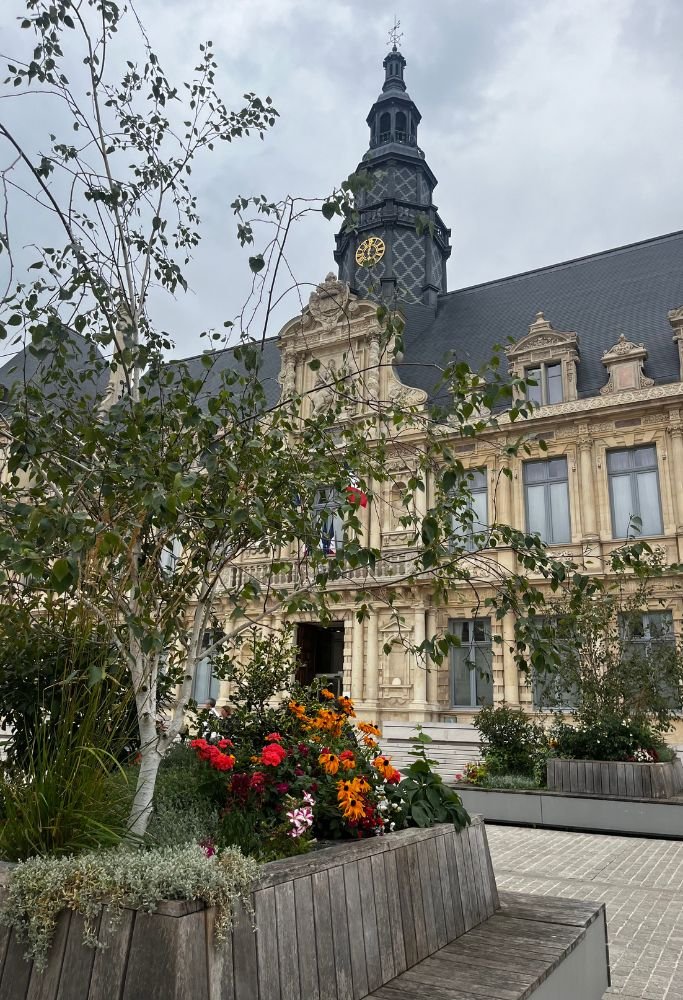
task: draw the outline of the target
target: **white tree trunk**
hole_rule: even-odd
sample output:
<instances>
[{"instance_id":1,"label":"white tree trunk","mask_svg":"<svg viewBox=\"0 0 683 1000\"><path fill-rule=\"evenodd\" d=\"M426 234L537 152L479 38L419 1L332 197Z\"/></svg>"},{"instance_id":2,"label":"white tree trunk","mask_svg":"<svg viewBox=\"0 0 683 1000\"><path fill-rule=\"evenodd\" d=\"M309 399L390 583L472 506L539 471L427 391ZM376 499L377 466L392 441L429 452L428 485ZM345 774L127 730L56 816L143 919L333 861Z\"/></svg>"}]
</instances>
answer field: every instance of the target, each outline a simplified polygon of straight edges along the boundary
<instances>
[{"instance_id":1,"label":"white tree trunk","mask_svg":"<svg viewBox=\"0 0 683 1000\"><path fill-rule=\"evenodd\" d=\"M145 835L151 814L156 780L160 764L166 749L165 741L159 739L157 732L154 717L150 720L139 719L141 742L141 762L136 791L130 813L128 828L128 836L132 839L141 838Z\"/></svg>"}]
</instances>

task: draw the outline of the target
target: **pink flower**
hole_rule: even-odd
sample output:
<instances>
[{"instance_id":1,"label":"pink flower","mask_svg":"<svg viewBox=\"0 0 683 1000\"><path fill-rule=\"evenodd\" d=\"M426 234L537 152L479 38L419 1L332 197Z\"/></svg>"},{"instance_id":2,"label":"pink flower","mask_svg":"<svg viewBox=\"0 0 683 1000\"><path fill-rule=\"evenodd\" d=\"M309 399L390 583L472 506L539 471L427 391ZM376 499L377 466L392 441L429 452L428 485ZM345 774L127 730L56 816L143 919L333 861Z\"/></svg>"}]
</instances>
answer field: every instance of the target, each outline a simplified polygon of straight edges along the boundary
<instances>
[{"instance_id":1,"label":"pink flower","mask_svg":"<svg viewBox=\"0 0 683 1000\"><path fill-rule=\"evenodd\" d=\"M273 732L265 736L265 742L269 743L274 742L282 742L283 738L279 733Z\"/></svg>"},{"instance_id":2,"label":"pink flower","mask_svg":"<svg viewBox=\"0 0 683 1000\"><path fill-rule=\"evenodd\" d=\"M460 773L456 773L455 776L455 780L457 781L461 781L462 779L462 774Z\"/></svg>"},{"instance_id":3,"label":"pink flower","mask_svg":"<svg viewBox=\"0 0 683 1000\"><path fill-rule=\"evenodd\" d=\"M304 792L303 797L304 801L307 806L311 807L315 804L315 800L312 794L308 792Z\"/></svg>"},{"instance_id":4,"label":"pink flower","mask_svg":"<svg viewBox=\"0 0 683 1000\"><path fill-rule=\"evenodd\" d=\"M313 820L312 810L309 805L298 808L294 808L286 813L287 817L292 825L292 829L288 832L290 837L297 838L303 834L312 826Z\"/></svg>"},{"instance_id":5,"label":"pink flower","mask_svg":"<svg viewBox=\"0 0 683 1000\"><path fill-rule=\"evenodd\" d=\"M289 790L289 785L284 782L275 785L275 789L277 793L282 795L286 794Z\"/></svg>"}]
</instances>

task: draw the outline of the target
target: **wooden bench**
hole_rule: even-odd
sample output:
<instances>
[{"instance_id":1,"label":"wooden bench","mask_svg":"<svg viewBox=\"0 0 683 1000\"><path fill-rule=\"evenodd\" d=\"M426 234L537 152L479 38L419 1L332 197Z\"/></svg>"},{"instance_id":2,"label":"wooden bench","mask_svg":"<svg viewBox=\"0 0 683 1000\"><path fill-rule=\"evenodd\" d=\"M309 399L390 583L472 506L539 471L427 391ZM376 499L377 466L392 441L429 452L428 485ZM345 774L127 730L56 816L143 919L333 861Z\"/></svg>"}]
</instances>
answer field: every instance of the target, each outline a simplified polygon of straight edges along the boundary
<instances>
[{"instance_id":1,"label":"wooden bench","mask_svg":"<svg viewBox=\"0 0 683 1000\"><path fill-rule=\"evenodd\" d=\"M604 906L573 900L500 892L500 910L491 917L371 994L373 1000L407 1000L418 997L433 1000L539 1000L599 1000L610 984L605 952L607 944Z\"/></svg>"}]
</instances>

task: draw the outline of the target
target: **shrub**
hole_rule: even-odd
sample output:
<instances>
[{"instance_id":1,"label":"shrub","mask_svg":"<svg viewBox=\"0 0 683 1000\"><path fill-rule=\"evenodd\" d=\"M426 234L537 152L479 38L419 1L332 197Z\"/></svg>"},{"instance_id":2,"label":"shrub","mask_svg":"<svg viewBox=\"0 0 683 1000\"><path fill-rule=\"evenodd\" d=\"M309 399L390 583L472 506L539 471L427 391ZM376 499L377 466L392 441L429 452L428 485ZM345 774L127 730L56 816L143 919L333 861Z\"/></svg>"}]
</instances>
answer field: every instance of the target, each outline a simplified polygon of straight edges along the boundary
<instances>
[{"instance_id":1,"label":"shrub","mask_svg":"<svg viewBox=\"0 0 683 1000\"><path fill-rule=\"evenodd\" d=\"M485 775L480 784L484 787L495 789L508 789L531 790L540 788L540 784L536 777L530 777L518 774L497 774L493 775Z\"/></svg>"},{"instance_id":2,"label":"shrub","mask_svg":"<svg viewBox=\"0 0 683 1000\"><path fill-rule=\"evenodd\" d=\"M486 706L478 713L477 726L482 736L482 754L489 774L515 774L533 777L537 770L540 760L544 761L548 750L548 737L543 727L522 711L504 704L496 707Z\"/></svg>"},{"instance_id":3,"label":"shrub","mask_svg":"<svg viewBox=\"0 0 683 1000\"><path fill-rule=\"evenodd\" d=\"M216 908L215 934L218 941L224 937L231 922L232 908L238 899L246 900L258 869L256 863L232 848L210 856L196 844L187 846L146 851L139 849L116 849L60 858L33 858L12 870L0 919L3 923L14 928L19 940L26 942L28 956L32 957L39 969L44 968L60 911L67 909L84 916L84 943L96 947L98 919L102 906L106 903L115 921L124 907L153 912L161 899L200 900Z\"/></svg>"},{"instance_id":4,"label":"shrub","mask_svg":"<svg viewBox=\"0 0 683 1000\"><path fill-rule=\"evenodd\" d=\"M559 720L555 723L552 733L555 755L564 758L619 761L632 760L637 751L642 750L648 751L656 760L673 759L661 738L647 722L630 720L613 716L608 716L590 723L584 723L575 728Z\"/></svg>"}]
</instances>

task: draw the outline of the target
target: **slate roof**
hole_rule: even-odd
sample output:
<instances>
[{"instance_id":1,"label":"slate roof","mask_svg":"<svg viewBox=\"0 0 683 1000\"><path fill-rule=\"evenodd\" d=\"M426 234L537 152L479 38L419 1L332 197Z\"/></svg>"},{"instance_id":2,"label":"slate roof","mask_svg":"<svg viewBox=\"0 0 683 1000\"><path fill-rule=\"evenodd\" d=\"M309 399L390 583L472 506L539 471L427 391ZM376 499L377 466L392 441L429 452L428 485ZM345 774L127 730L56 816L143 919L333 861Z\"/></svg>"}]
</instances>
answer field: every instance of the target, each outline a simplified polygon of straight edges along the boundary
<instances>
[{"instance_id":1,"label":"slate roof","mask_svg":"<svg viewBox=\"0 0 683 1000\"><path fill-rule=\"evenodd\" d=\"M506 344L509 336L517 340L526 335L537 312L542 311L557 331L578 333L580 355L577 386L579 397L596 395L607 380L601 357L623 333L628 340L645 344L649 354L644 371L659 384L680 380L678 353L666 312L683 304L683 231L678 232L447 293L438 298L436 310L422 305L404 305L406 322L404 359L398 370L403 382L426 389L431 394L438 375L433 366L453 356L466 361L476 370L488 362L496 344ZM276 403L279 393L280 357L276 338L270 338L263 345L260 375L269 404ZM25 362L27 378L39 377L40 362L25 351L0 367L0 386L7 387L20 376ZM206 393L210 393L222 369L237 366L231 349L220 352L207 378ZM200 354L184 360L192 376L206 377ZM85 351L85 344L74 334L75 359Z\"/></svg>"},{"instance_id":2,"label":"slate roof","mask_svg":"<svg viewBox=\"0 0 683 1000\"><path fill-rule=\"evenodd\" d=\"M42 383L44 391L49 393L52 388L51 382L45 378L46 361L37 357L27 349L23 349L0 366L0 399L4 398L13 385L28 383ZM79 333L72 330L68 334L68 357L71 369L76 372L84 367L93 348ZM94 386L92 382L83 382L80 391L82 395L93 398L102 396L107 386L108 378L106 372L102 372Z\"/></svg>"},{"instance_id":3,"label":"slate roof","mask_svg":"<svg viewBox=\"0 0 683 1000\"><path fill-rule=\"evenodd\" d=\"M649 355L644 371L658 383L674 382L680 379L678 352L667 317L668 310L683 305L683 230L644 241L478 285L462 288L439 297L436 312L423 306L406 306L405 363L399 367L402 380L430 391L434 383L434 374L424 367L425 362L440 363L451 352L476 370L490 359L495 343L506 345L508 337L518 340L525 335L539 310L557 331L578 333L580 356L577 381L578 397L595 396L608 379L600 357L624 334L628 340L644 343Z\"/></svg>"}]
</instances>

